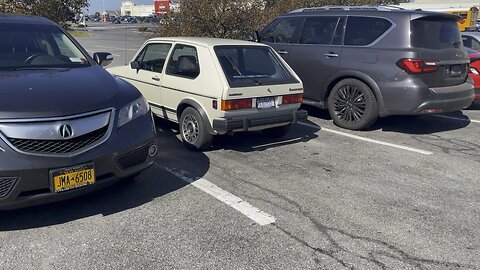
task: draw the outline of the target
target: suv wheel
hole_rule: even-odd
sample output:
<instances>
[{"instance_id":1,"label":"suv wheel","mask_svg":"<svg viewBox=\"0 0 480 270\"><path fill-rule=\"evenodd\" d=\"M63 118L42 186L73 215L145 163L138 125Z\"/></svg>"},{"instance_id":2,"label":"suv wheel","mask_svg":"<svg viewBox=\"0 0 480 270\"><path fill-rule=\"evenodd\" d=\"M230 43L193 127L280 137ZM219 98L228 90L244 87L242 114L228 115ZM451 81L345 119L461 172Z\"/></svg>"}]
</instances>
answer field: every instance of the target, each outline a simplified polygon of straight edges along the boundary
<instances>
[{"instance_id":1,"label":"suv wheel","mask_svg":"<svg viewBox=\"0 0 480 270\"><path fill-rule=\"evenodd\" d=\"M205 126L202 118L199 112L195 108L189 107L182 112L179 123L182 140L186 146L190 149L198 151L201 150L206 150L211 144L213 137L207 130Z\"/></svg>"},{"instance_id":2,"label":"suv wheel","mask_svg":"<svg viewBox=\"0 0 480 270\"><path fill-rule=\"evenodd\" d=\"M355 79L344 79L335 85L330 94L328 100L328 110L335 124L343 128L354 130L361 130L369 127L378 119L378 105L375 97L371 89L364 83Z\"/></svg>"}]
</instances>

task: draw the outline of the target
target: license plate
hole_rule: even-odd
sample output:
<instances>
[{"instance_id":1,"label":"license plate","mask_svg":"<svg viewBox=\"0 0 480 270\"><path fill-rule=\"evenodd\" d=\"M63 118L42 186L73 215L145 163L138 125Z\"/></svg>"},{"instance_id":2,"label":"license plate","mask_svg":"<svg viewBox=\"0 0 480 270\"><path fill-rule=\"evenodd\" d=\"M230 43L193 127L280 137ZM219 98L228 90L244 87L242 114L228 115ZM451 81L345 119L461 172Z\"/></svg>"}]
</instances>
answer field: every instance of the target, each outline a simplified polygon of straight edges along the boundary
<instances>
[{"instance_id":1,"label":"license plate","mask_svg":"<svg viewBox=\"0 0 480 270\"><path fill-rule=\"evenodd\" d=\"M275 107L275 102L273 97L267 97L265 98L257 98L257 108L262 109L266 109L270 108Z\"/></svg>"},{"instance_id":2,"label":"license plate","mask_svg":"<svg viewBox=\"0 0 480 270\"><path fill-rule=\"evenodd\" d=\"M54 192L61 192L78 188L95 183L95 171L93 163L85 164L67 168L58 169L50 171L50 179Z\"/></svg>"}]
</instances>

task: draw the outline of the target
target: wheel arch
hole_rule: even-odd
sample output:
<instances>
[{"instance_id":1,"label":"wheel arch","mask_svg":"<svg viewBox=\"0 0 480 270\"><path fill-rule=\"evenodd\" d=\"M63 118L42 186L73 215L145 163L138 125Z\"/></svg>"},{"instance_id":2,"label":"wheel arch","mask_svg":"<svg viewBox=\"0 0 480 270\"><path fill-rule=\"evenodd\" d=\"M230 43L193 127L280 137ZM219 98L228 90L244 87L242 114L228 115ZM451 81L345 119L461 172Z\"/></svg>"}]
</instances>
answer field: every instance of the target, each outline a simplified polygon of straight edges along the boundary
<instances>
[{"instance_id":1,"label":"wheel arch","mask_svg":"<svg viewBox=\"0 0 480 270\"><path fill-rule=\"evenodd\" d=\"M213 128L210 122L207 114L203 107L200 104L200 103L190 98L186 98L181 101L177 107L176 111L177 117L179 124L181 124L180 121L181 114L182 114L184 110L188 107L192 107L197 110L200 114L202 118L202 120L204 124L207 128L208 132L213 135L217 135Z\"/></svg>"},{"instance_id":2,"label":"wheel arch","mask_svg":"<svg viewBox=\"0 0 480 270\"><path fill-rule=\"evenodd\" d=\"M345 79L356 79L364 83L371 88L379 106L379 115L384 116L388 114L385 110L383 96L378 85L371 77L364 73L359 71L351 70L347 70L336 73L335 76L330 78L326 84L325 95L324 93L323 99L326 103L331 92L336 84Z\"/></svg>"}]
</instances>

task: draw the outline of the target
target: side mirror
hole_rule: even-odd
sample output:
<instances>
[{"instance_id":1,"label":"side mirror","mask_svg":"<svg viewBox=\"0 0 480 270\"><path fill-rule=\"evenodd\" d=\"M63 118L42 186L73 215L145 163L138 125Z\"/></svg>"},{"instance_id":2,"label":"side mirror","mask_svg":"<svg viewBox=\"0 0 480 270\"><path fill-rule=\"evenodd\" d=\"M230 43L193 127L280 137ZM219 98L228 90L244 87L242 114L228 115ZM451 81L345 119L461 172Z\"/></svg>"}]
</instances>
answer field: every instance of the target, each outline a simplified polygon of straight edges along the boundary
<instances>
[{"instance_id":1,"label":"side mirror","mask_svg":"<svg viewBox=\"0 0 480 270\"><path fill-rule=\"evenodd\" d=\"M261 42L261 39L258 31L254 31L252 35L252 39L251 41L259 43Z\"/></svg>"},{"instance_id":2,"label":"side mirror","mask_svg":"<svg viewBox=\"0 0 480 270\"><path fill-rule=\"evenodd\" d=\"M134 69L138 71L140 68L141 70L141 65L139 61L134 61L130 63L131 70L132 69Z\"/></svg>"},{"instance_id":3,"label":"side mirror","mask_svg":"<svg viewBox=\"0 0 480 270\"><path fill-rule=\"evenodd\" d=\"M93 53L93 58L96 63L103 67L105 67L111 64L113 60L113 58L112 54L104 52Z\"/></svg>"}]
</instances>

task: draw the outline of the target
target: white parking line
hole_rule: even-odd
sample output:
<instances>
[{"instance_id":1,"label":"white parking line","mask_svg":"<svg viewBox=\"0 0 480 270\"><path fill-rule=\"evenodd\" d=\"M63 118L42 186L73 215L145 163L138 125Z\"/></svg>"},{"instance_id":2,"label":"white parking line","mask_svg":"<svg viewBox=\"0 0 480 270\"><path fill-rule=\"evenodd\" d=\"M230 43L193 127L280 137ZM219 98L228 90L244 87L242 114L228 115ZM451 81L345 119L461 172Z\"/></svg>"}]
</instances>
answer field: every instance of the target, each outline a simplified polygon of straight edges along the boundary
<instances>
[{"instance_id":1,"label":"white parking line","mask_svg":"<svg viewBox=\"0 0 480 270\"><path fill-rule=\"evenodd\" d=\"M321 127L321 131L324 131L347 137L367 142L374 143L399 149L400 149L417 153L425 155L432 155L433 153L434 152L426 151L406 146L391 143L373 139L363 137L343 132L331 129ZM311 124L300 122L298 122L298 124L309 127L318 129L319 127Z\"/></svg>"},{"instance_id":2,"label":"white parking line","mask_svg":"<svg viewBox=\"0 0 480 270\"><path fill-rule=\"evenodd\" d=\"M187 176L183 173L171 168L165 167L161 167L177 177L208 194L212 196L218 200L228 205L238 211L252 220L262 226L270 224L276 221L275 217L253 206L247 202L240 198L222 189L214 184L203 178L191 178Z\"/></svg>"},{"instance_id":3,"label":"white parking line","mask_svg":"<svg viewBox=\"0 0 480 270\"><path fill-rule=\"evenodd\" d=\"M447 119L463 121L467 122L480 123L480 120L474 120L467 118L461 118L449 116L443 115L432 115L435 117L445 118Z\"/></svg>"}]
</instances>

